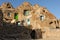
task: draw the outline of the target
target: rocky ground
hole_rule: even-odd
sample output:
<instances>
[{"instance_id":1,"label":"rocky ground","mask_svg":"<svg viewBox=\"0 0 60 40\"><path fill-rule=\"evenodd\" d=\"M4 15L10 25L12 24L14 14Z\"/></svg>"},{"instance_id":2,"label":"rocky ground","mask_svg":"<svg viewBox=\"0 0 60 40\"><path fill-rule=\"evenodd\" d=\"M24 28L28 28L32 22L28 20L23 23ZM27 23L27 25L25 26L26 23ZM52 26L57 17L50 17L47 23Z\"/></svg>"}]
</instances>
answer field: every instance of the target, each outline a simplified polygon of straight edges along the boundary
<instances>
[{"instance_id":1,"label":"rocky ground","mask_svg":"<svg viewBox=\"0 0 60 40\"><path fill-rule=\"evenodd\" d=\"M60 29L50 29L46 28L47 31L44 33L41 32L41 30L36 29L38 30L33 30L25 28L24 26L18 26L15 24L3 23L5 24L0 24L0 40L60 40ZM7 24L8 24L8 25L7 26Z\"/></svg>"},{"instance_id":2,"label":"rocky ground","mask_svg":"<svg viewBox=\"0 0 60 40\"><path fill-rule=\"evenodd\" d=\"M42 34L41 36L42 32L39 30L34 30L28 29L23 26L19 26L15 24L3 23L2 25L1 23L0 30L0 40L22 40L27 39L25 40L30 39L28 40L33 39L35 39L42 38ZM39 34L41 35L38 35Z\"/></svg>"}]
</instances>

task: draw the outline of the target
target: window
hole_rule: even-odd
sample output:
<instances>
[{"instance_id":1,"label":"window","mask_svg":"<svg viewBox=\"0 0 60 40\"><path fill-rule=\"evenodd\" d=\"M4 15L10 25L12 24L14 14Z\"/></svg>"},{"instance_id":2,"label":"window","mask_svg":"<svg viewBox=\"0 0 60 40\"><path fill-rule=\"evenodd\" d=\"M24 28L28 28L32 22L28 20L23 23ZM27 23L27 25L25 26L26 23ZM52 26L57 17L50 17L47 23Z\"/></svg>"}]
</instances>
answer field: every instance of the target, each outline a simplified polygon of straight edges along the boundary
<instances>
[{"instance_id":1,"label":"window","mask_svg":"<svg viewBox=\"0 0 60 40\"><path fill-rule=\"evenodd\" d=\"M11 8L9 5L8 8Z\"/></svg>"},{"instance_id":2,"label":"window","mask_svg":"<svg viewBox=\"0 0 60 40\"><path fill-rule=\"evenodd\" d=\"M58 25L59 23L59 21L57 20Z\"/></svg>"},{"instance_id":3,"label":"window","mask_svg":"<svg viewBox=\"0 0 60 40\"><path fill-rule=\"evenodd\" d=\"M42 11L45 12L45 10Z\"/></svg>"},{"instance_id":4,"label":"window","mask_svg":"<svg viewBox=\"0 0 60 40\"><path fill-rule=\"evenodd\" d=\"M54 23L52 22L48 23L50 24Z\"/></svg>"},{"instance_id":5,"label":"window","mask_svg":"<svg viewBox=\"0 0 60 40\"><path fill-rule=\"evenodd\" d=\"M14 15L14 19L18 20L18 13L15 13Z\"/></svg>"},{"instance_id":6,"label":"window","mask_svg":"<svg viewBox=\"0 0 60 40\"><path fill-rule=\"evenodd\" d=\"M30 19L27 19L26 21L29 26L30 24Z\"/></svg>"},{"instance_id":7,"label":"window","mask_svg":"<svg viewBox=\"0 0 60 40\"><path fill-rule=\"evenodd\" d=\"M44 20L44 16L42 14L40 17L40 20L44 21L42 20Z\"/></svg>"},{"instance_id":8,"label":"window","mask_svg":"<svg viewBox=\"0 0 60 40\"><path fill-rule=\"evenodd\" d=\"M22 25L20 24L22 23L18 23L18 26Z\"/></svg>"},{"instance_id":9,"label":"window","mask_svg":"<svg viewBox=\"0 0 60 40\"><path fill-rule=\"evenodd\" d=\"M9 6L9 3L6 5Z\"/></svg>"},{"instance_id":10,"label":"window","mask_svg":"<svg viewBox=\"0 0 60 40\"><path fill-rule=\"evenodd\" d=\"M18 26L21 26L21 22L19 21L16 22Z\"/></svg>"},{"instance_id":11,"label":"window","mask_svg":"<svg viewBox=\"0 0 60 40\"><path fill-rule=\"evenodd\" d=\"M24 16L28 16L29 15L29 11L28 10L24 10L24 14L23 12Z\"/></svg>"},{"instance_id":12,"label":"window","mask_svg":"<svg viewBox=\"0 0 60 40\"><path fill-rule=\"evenodd\" d=\"M7 7L7 8L11 8L10 4L8 2Z\"/></svg>"},{"instance_id":13,"label":"window","mask_svg":"<svg viewBox=\"0 0 60 40\"><path fill-rule=\"evenodd\" d=\"M54 21L55 23L56 25L56 21Z\"/></svg>"},{"instance_id":14,"label":"window","mask_svg":"<svg viewBox=\"0 0 60 40\"><path fill-rule=\"evenodd\" d=\"M6 15L10 17L11 15L11 13L9 13Z\"/></svg>"}]
</instances>

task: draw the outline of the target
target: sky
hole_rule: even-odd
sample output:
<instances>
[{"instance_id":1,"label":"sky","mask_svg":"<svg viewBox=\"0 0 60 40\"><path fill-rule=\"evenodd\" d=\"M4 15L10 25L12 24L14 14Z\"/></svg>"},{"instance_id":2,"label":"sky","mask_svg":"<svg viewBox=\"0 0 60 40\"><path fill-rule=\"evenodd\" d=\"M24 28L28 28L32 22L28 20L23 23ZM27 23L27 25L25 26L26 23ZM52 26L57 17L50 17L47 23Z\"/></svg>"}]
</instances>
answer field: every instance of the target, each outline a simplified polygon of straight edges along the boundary
<instances>
[{"instance_id":1,"label":"sky","mask_svg":"<svg viewBox=\"0 0 60 40\"><path fill-rule=\"evenodd\" d=\"M2 3L6 2L10 2L13 6L15 8L22 4L24 2L28 2L32 4L32 5L37 4L41 6L43 6L47 8L54 16L56 16L57 19L60 19L60 0L0 0L0 5L2 5Z\"/></svg>"}]
</instances>

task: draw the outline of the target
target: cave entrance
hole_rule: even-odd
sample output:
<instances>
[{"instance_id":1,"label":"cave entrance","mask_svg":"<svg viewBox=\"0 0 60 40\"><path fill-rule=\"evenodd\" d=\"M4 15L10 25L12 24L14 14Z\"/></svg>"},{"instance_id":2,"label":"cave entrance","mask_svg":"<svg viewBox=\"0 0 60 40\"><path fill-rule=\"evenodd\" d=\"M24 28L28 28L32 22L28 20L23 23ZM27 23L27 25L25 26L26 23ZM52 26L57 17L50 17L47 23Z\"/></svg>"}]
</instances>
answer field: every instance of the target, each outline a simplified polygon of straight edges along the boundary
<instances>
[{"instance_id":1,"label":"cave entrance","mask_svg":"<svg viewBox=\"0 0 60 40\"><path fill-rule=\"evenodd\" d=\"M36 34L35 30L33 30L30 35L31 35L31 38L34 39L35 39Z\"/></svg>"},{"instance_id":2,"label":"cave entrance","mask_svg":"<svg viewBox=\"0 0 60 40\"><path fill-rule=\"evenodd\" d=\"M32 30L31 34L30 34L32 39L41 39L42 37L42 31L39 29L35 30Z\"/></svg>"}]
</instances>

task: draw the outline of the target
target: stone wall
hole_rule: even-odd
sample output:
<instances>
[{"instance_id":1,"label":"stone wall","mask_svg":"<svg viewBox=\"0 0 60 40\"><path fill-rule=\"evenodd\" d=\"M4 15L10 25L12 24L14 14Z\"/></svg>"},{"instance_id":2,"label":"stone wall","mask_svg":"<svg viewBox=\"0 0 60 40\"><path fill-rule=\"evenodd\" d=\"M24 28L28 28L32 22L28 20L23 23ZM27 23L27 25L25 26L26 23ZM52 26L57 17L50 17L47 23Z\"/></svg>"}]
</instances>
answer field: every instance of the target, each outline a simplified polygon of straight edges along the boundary
<instances>
[{"instance_id":1,"label":"stone wall","mask_svg":"<svg viewBox=\"0 0 60 40\"><path fill-rule=\"evenodd\" d=\"M16 8L18 13L18 17L19 15L18 20L19 21L21 21L25 19L25 17L26 17L28 16L24 16L24 12L25 10L30 11L32 10L32 7L30 3L26 2L24 2L24 3Z\"/></svg>"},{"instance_id":2,"label":"stone wall","mask_svg":"<svg viewBox=\"0 0 60 40\"><path fill-rule=\"evenodd\" d=\"M14 20L14 15L16 12L16 11L11 4L12 3L7 2L5 4L4 2L1 6L1 8L3 15L4 16L2 16L4 21L7 22L12 22L10 21Z\"/></svg>"}]
</instances>

